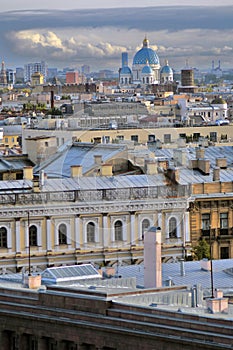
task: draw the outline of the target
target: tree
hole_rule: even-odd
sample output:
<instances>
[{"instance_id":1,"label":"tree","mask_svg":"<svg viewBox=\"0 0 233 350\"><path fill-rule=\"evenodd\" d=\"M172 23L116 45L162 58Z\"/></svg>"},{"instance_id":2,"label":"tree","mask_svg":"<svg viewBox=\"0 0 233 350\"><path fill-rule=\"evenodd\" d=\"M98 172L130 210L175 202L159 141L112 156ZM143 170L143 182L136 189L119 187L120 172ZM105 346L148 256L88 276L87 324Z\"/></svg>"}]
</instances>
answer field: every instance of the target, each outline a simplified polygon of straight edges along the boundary
<instances>
[{"instance_id":1,"label":"tree","mask_svg":"<svg viewBox=\"0 0 233 350\"><path fill-rule=\"evenodd\" d=\"M206 240L201 238L197 246L195 246L193 250L195 258L198 260L205 259L203 258L210 259L210 247Z\"/></svg>"}]
</instances>

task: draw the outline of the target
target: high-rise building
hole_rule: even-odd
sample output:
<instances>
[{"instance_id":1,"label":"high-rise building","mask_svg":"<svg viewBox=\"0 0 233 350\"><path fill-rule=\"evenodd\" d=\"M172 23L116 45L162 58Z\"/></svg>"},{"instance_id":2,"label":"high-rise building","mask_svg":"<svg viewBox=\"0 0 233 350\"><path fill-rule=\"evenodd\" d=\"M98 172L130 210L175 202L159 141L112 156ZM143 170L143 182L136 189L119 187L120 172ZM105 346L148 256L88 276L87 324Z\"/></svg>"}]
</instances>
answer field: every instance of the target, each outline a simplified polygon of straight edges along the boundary
<instances>
[{"instance_id":1,"label":"high-rise building","mask_svg":"<svg viewBox=\"0 0 233 350\"><path fill-rule=\"evenodd\" d=\"M7 84L7 76L5 66L5 64L3 60L2 62L0 74L0 84L3 85Z\"/></svg>"},{"instance_id":2,"label":"high-rise building","mask_svg":"<svg viewBox=\"0 0 233 350\"><path fill-rule=\"evenodd\" d=\"M66 83L69 84L78 84L79 82L79 73L76 71L70 71L66 72Z\"/></svg>"},{"instance_id":3,"label":"high-rise building","mask_svg":"<svg viewBox=\"0 0 233 350\"><path fill-rule=\"evenodd\" d=\"M90 74L90 66L88 65L83 65L81 68L81 72L84 74Z\"/></svg>"},{"instance_id":4,"label":"high-rise building","mask_svg":"<svg viewBox=\"0 0 233 350\"><path fill-rule=\"evenodd\" d=\"M31 75L34 73L40 73L44 76L44 80L46 83L47 76L47 72L48 68L46 62L44 61L40 61L42 62L30 63L25 65L24 68L24 81L27 82L31 81Z\"/></svg>"},{"instance_id":5,"label":"high-rise building","mask_svg":"<svg viewBox=\"0 0 233 350\"><path fill-rule=\"evenodd\" d=\"M24 68L20 67L17 67L16 69L15 78L15 82L18 83L23 83L24 81Z\"/></svg>"}]
</instances>

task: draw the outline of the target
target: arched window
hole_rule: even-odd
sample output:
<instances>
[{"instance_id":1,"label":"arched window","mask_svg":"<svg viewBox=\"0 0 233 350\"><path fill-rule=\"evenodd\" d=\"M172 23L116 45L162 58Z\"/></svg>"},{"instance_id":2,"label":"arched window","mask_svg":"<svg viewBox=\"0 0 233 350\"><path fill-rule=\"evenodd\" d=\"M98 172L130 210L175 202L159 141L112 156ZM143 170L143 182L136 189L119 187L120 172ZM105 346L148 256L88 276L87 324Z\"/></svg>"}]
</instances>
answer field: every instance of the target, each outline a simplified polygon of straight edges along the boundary
<instances>
[{"instance_id":1,"label":"arched window","mask_svg":"<svg viewBox=\"0 0 233 350\"><path fill-rule=\"evenodd\" d=\"M95 242L95 224L93 222L89 222L87 225L87 242Z\"/></svg>"},{"instance_id":2,"label":"arched window","mask_svg":"<svg viewBox=\"0 0 233 350\"><path fill-rule=\"evenodd\" d=\"M34 225L33 225L29 227L29 245L32 246L37 246L37 227Z\"/></svg>"},{"instance_id":3,"label":"arched window","mask_svg":"<svg viewBox=\"0 0 233 350\"><path fill-rule=\"evenodd\" d=\"M67 244L67 228L65 224L60 224L59 227L58 231L58 235L59 245Z\"/></svg>"},{"instance_id":4,"label":"arched window","mask_svg":"<svg viewBox=\"0 0 233 350\"><path fill-rule=\"evenodd\" d=\"M148 219L144 219L142 222L142 240L144 240L144 235L146 230L147 231L149 229L150 225L150 223Z\"/></svg>"},{"instance_id":5,"label":"arched window","mask_svg":"<svg viewBox=\"0 0 233 350\"><path fill-rule=\"evenodd\" d=\"M123 226L121 221L119 220L117 221L116 221L114 225L115 237L115 241L122 241L123 239Z\"/></svg>"},{"instance_id":6,"label":"arched window","mask_svg":"<svg viewBox=\"0 0 233 350\"><path fill-rule=\"evenodd\" d=\"M169 221L169 238L177 238L177 222L175 218L173 216Z\"/></svg>"},{"instance_id":7,"label":"arched window","mask_svg":"<svg viewBox=\"0 0 233 350\"><path fill-rule=\"evenodd\" d=\"M0 248L7 248L7 231L5 227L0 227Z\"/></svg>"}]
</instances>

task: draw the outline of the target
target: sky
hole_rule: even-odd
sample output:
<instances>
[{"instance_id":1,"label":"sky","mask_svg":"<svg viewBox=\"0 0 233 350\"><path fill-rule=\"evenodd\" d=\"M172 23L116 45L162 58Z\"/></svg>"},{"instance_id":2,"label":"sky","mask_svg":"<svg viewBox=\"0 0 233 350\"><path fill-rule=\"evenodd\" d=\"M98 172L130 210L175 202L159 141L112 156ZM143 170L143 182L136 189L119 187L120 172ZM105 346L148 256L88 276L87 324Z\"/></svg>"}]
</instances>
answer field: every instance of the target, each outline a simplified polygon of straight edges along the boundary
<instances>
[{"instance_id":1,"label":"sky","mask_svg":"<svg viewBox=\"0 0 233 350\"><path fill-rule=\"evenodd\" d=\"M84 64L90 65L92 71L103 69L110 69L117 72L121 64L121 53L127 51L129 56L129 65L131 66L134 55L141 47L145 36L149 39L150 45L158 54L162 67L167 58L170 66L178 70L183 67L188 60L190 66L202 69L211 68L213 60L216 68L221 60L221 69L233 68L233 5L232 0L224 0L220 2L215 0L95 0L86 1L82 0L42 0L38 2L29 0L5 0L1 2L0 17L0 59L5 61L6 68L15 68L31 62L46 61L49 67L63 68L68 67L79 69Z\"/></svg>"}]
</instances>

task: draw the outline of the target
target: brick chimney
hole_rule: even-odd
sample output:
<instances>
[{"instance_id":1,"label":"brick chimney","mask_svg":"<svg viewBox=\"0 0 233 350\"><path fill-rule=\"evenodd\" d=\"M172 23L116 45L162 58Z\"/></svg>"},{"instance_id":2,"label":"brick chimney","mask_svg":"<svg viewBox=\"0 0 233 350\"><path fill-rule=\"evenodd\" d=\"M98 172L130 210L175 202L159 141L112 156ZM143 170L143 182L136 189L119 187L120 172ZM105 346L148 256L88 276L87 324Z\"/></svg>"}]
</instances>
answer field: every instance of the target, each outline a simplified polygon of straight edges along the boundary
<instances>
[{"instance_id":1,"label":"brick chimney","mask_svg":"<svg viewBox=\"0 0 233 350\"><path fill-rule=\"evenodd\" d=\"M144 288L158 288L162 286L162 275L161 252L161 229L158 227L152 227L145 233L144 238Z\"/></svg>"},{"instance_id":2,"label":"brick chimney","mask_svg":"<svg viewBox=\"0 0 233 350\"><path fill-rule=\"evenodd\" d=\"M227 158L223 157L221 158L217 158L216 161L216 166L220 168L225 169L227 168Z\"/></svg>"},{"instance_id":3,"label":"brick chimney","mask_svg":"<svg viewBox=\"0 0 233 350\"><path fill-rule=\"evenodd\" d=\"M81 177L82 175L82 166L80 165L72 165L70 168L71 172L71 176L72 178Z\"/></svg>"},{"instance_id":4,"label":"brick chimney","mask_svg":"<svg viewBox=\"0 0 233 350\"><path fill-rule=\"evenodd\" d=\"M111 176L113 175L112 170L112 164L103 164L101 168L101 176Z\"/></svg>"},{"instance_id":5,"label":"brick chimney","mask_svg":"<svg viewBox=\"0 0 233 350\"><path fill-rule=\"evenodd\" d=\"M215 167L213 170L213 181L220 181L220 168L219 167Z\"/></svg>"},{"instance_id":6,"label":"brick chimney","mask_svg":"<svg viewBox=\"0 0 233 350\"><path fill-rule=\"evenodd\" d=\"M23 179L26 180L32 180L33 178L33 167L31 166L25 166L23 169Z\"/></svg>"},{"instance_id":7,"label":"brick chimney","mask_svg":"<svg viewBox=\"0 0 233 350\"><path fill-rule=\"evenodd\" d=\"M94 155L94 160L95 164L100 165L101 165L102 161L102 155Z\"/></svg>"},{"instance_id":8,"label":"brick chimney","mask_svg":"<svg viewBox=\"0 0 233 350\"><path fill-rule=\"evenodd\" d=\"M153 159L147 159L145 160L146 174L150 175L154 175L158 173L157 169L157 165L155 160Z\"/></svg>"}]
</instances>

